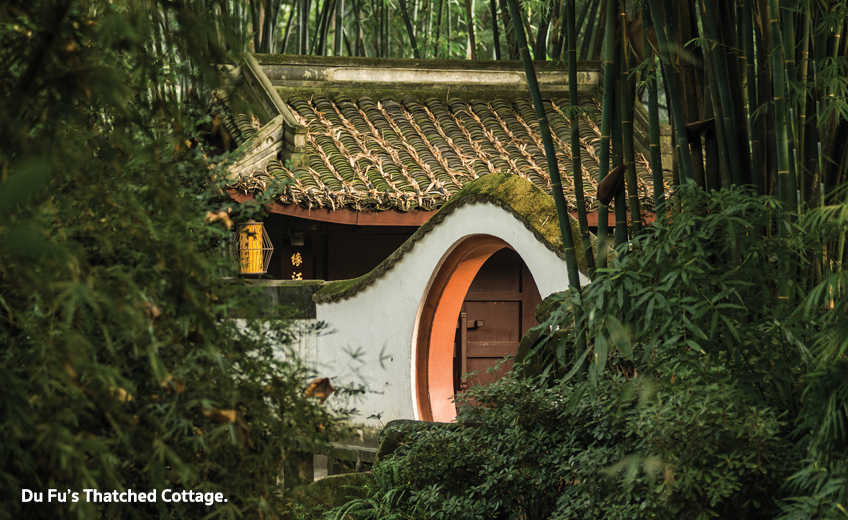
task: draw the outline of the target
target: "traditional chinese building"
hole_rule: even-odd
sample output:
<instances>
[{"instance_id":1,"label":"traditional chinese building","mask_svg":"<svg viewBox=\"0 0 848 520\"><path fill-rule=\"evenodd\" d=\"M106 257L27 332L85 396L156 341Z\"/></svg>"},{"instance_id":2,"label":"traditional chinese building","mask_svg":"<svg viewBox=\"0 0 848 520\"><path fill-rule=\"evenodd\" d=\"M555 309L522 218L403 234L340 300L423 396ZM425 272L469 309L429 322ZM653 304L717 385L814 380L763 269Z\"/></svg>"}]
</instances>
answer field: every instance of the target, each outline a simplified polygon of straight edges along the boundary
<instances>
[{"instance_id":1,"label":"traditional chinese building","mask_svg":"<svg viewBox=\"0 0 848 520\"><path fill-rule=\"evenodd\" d=\"M363 418L449 420L456 414L450 397L464 384L462 374L476 370L482 383L500 376L509 365L490 375L485 369L514 352L523 333L535 324L534 307L545 297L568 286L544 153L523 70L518 62L481 62L254 55L235 74L236 86L216 101L225 109L215 139L238 154L231 168L231 197L238 202L248 201L272 184L282 185L282 193L270 204L271 215L263 223L274 252L261 260L267 267L262 281L276 297L298 303L303 317L325 322L336 333L316 336L304 344L303 352L320 373L339 383L359 382L367 391L356 405ZM569 109L566 71L539 63L538 72L570 211L577 212L571 186L570 124L579 124L589 225L597 225L595 189L598 169L600 108L597 99L599 62L580 63L578 81L582 112L576 118ZM643 207L652 208L646 141L642 140L636 164ZM647 127L645 115L638 113L637 126Z\"/></svg>"}]
</instances>

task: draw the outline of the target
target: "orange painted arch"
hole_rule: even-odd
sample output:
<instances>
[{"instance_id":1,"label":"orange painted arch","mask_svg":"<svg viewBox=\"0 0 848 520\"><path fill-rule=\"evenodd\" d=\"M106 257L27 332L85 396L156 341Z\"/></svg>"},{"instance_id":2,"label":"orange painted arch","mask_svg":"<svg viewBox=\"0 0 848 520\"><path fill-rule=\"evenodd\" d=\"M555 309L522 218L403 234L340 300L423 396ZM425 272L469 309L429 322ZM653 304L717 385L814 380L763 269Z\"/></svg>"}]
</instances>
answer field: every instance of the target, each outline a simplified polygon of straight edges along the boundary
<instances>
[{"instance_id":1,"label":"orange painted arch","mask_svg":"<svg viewBox=\"0 0 848 520\"><path fill-rule=\"evenodd\" d=\"M456 418L456 410L452 398L454 394L453 362L457 321L468 289L482 266L494 253L505 248L513 249L508 243L497 237L482 234L463 237L437 269L431 280L420 314L416 342L416 386L415 390L419 419L427 421L450 422Z\"/></svg>"}]
</instances>

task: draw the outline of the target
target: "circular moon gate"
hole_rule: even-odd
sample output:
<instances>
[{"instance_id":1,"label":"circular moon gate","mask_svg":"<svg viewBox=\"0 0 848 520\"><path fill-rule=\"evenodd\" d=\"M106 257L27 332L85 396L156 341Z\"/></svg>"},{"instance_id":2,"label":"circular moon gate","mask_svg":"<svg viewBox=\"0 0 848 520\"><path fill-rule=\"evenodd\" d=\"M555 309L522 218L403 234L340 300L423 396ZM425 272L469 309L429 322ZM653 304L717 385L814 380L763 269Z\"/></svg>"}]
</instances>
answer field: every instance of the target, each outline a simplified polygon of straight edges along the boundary
<instances>
[{"instance_id":1,"label":"circular moon gate","mask_svg":"<svg viewBox=\"0 0 848 520\"><path fill-rule=\"evenodd\" d=\"M455 392L454 379L454 360L457 331L457 321L468 291L481 268L495 253L506 248L514 250L507 242L494 236L481 234L463 237L451 250L432 277L421 310L416 341L415 390L419 419L428 421L449 422L456 418L456 409L452 399ZM533 285L532 290L538 299L538 292L531 276L528 282Z\"/></svg>"}]
</instances>

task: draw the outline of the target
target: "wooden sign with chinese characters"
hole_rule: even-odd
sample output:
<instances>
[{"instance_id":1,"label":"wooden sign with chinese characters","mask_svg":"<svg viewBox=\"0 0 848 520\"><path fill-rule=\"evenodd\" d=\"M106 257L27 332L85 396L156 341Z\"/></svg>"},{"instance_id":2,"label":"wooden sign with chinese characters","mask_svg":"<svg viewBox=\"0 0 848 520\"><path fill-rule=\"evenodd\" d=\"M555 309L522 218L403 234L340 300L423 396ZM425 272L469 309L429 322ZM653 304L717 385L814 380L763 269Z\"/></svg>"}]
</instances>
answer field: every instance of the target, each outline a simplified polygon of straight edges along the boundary
<instances>
[{"instance_id":1,"label":"wooden sign with chinese characters","mask_svg":"<svg viewBox=\"0 0 848 520\"><path fill-rule=\"evenodd\" d=\"M306 247L289 247L284 258L284 273L283 278L290 280L306 280L314 278L314 266L313 257Z\"/></svg>"}]
</instances>

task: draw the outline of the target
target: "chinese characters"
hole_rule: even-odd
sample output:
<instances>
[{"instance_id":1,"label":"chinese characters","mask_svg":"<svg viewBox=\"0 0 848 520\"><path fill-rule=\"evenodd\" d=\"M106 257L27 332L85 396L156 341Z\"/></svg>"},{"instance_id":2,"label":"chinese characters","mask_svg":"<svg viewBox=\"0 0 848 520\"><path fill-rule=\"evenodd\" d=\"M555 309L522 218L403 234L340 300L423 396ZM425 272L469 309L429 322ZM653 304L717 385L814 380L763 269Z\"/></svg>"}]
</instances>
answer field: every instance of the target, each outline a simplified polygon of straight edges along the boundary
<instances>
[{"instance_id":1,"label":"chinese characters","mask_svg":"<svg viewBox=\"0 0 848 520\"><path fill-rule=\"evenodd\" d=\"M300 252L295 252L291 257L291 263L293 267L299 267L303 263L303 259ZM292 275L292 280L302 280L302 272L298 272L293 270Z\"/></svg>"}]
</instances>

